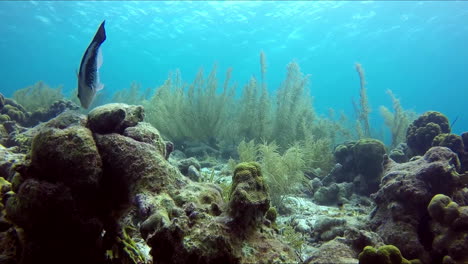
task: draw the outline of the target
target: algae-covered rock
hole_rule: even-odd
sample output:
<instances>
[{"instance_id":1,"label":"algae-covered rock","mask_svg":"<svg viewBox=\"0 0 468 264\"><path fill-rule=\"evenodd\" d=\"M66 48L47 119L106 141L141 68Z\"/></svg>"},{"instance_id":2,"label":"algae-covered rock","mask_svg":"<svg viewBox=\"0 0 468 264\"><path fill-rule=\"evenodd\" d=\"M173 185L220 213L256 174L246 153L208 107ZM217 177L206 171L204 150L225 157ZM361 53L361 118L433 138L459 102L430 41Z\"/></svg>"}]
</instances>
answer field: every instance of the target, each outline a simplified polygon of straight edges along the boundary
<instances>
[{"instance_id":1,"label":"algae-covered rock","mask_svg":"<svg viewBox=\"0 0 468 264\"><path fill-rule=\"evenodd\" d=\"M366 246L363 251L359 255L359 264L378 264L376 263L383 264L417 264L422 263L416 259L410 261L404 258L398 248L392 245L385 245L376 249L370 246Z\"/></svg>"},{"instance_id":2,"label":"algae-covered rock","mask_svg":"<svg viewBox=\"0 0 468 264\"><path fill-rule=\"evenodd\" d=\"M41 122L45 122L51 119L56 117L60 114L68 110L78 110L79 106L74 103L73 102L68 100L61 99L54 102L49 106L46 108L41 108L31 113L27 121L26 125L29 126L34 126L40 123Z\"/></svg>"},{"instance_id":3,"label":"algae-covered rock","mask_svg":"<svg viewBox=\"0 0 468 264\"><path fill-rule=\"evenodd\" d=\"M105 134L108 133L123 133L124 130L129 127L135 126L144 119L144 108L141 106L129 105L118 103L113 103L97 107L90 111L88 115L88 127L95 133Z\"/></svg>"},{"instance_id":4,"label":"algae-covered rock","mask_svg":"<svg viewBox=\"0 0 468 264\"><path fill-rule=\"evenodd\" d=\"M245 229L249 227L256 227L259 223L263 222L263 217L270 206L270 199L268 191L262 175L261 169L259 164L255 162L245 162L237 165L234 171L231 190L229 198L229 202L230 214L233 218L238 228Z\"/></svg>"},{"instance_id":5,"label":"algae-covered rock","mask_svg":"<svg viewBox=\"0 0 468 264\"><path fill-rule=\"evenodd\" d=\"M189 157L191 158L182 159L177 162L177 166L182 174L188 176L189 168L191 166L193 166L196 170L200 171L201 167L201 166L198 160L194 157Z\"/></svg>"},{"instance_id":6,"label":"algae-covered rock","mask_svg":"<svg viewBox=\"0 0 468 264\"><path fill-rule=\"evenodd\" d=\"M465 150L465 145L461 136L454 134L447 133L443 133L438 135L433 139L432 145L435 146L441 146L446 147L450 149L457 154L461 163L461 172L468 170L468 156L466 151Z\"/></svg>"},{"instance_id":7,"label":"algae-covered rock","mask_svg":"<svg viewBox=\"0 0 468 264\"><path fill-rule=\"evenodd\" d=\"M72 126L64 129L46 128L38 133L38 135L33 139L31 155L31 159L32 165L37 172L36 176L41 179L54 183L61 182L70 187L75 193L84 192L82 195L87 195L86 191L92 191L96 190L102 175L102 161L90 130L84 127L78 126Z\"/></svg>"},{"instance_id":8,"label":"algae-covered rock","mask_svg":"<svg viewBox=\"0 0 468 264\"><path fill-rule=\"evenodd\" d=\"M353 147L354 156L358 173L359 173L365 178L369 185L376 184L380 183L380 177L383 171L382 163L386 152L384 144L380 141L375 139L360 139ZM369 189L375 189L370 186Z\"/></svg>"},{"instance_id":9,"label":"algae-covered rock","mask_svg":"<svg viewBox=\"0 0 468 264\"><path fill-rule=\"evenodd\" d=\"M336 204L339 200L339 186L335 183L333 183L329 186L323 186L319 187L317 191L315 192L313 197L315 202L316 202L321 205L329 205Z\"/></svg>"},{"instance_id":10,"label":"algae-covered rock","mask_svg":"<svg viewBox=\"0 0 468 264\"><path fill-rule=\"evenodd\" d=\"M463 157L464 153L464 145L462 137L458 135L454 134L447 133L443 133L438 135L434 138L432 142L432 146L440 146L447 147L449 148L459 156L459 158Z\"/></svg>"},{"instance_id":11,"label":"algae-covered rock","mask_svg":"<svg viewBox=\"0 0 468 264\"><path fill-rule=\"evenodd\" d=\"M129 127L124 130L123 135L134 139L138 141L150 144L156 147L158 151L159 151L161 155L166 156L166 144L162 138L158 130L152 126L148 123L143 122L139 122L136 126Z\"/></svg>"},{"instance_id":12,"label":"algae-covered rock","mask_svg":"<svg viewBox=\"0 0 468 264\"><path fill-rule=\"evenodd\" d=\"M117 209L121 207L126 208L135 196L137 190L141 191L146 189L156 193L175 187L175 181L176 169L169 165L166 161L164 157L154 145L140 142L128 137L114 133L110 134L102 135L95 134L96 143L102 158L104 173L102 185L104 186L103 192L107 194L103 199L107 200L109 208Z\"/></svg>"},{"instance_id":13,"label":"algae-covered rock","mask_svg":"<svg viewBox=\"0 0 468 264\"><path fill-rule=\"evenodd\" d=\"M408 147L406 143L399 143L395 148L390 151L389 156L390 158L396 162L401 163L407 162L409 159L408 151Z\"/></svg>"},{"instance_id":14,"label":"algae-covered rock","mask_svg":"<svg viewBox=\"0 0 468 264\"><path fill-rule=\"evenodd\" d=\"M426 112L415 120L413 122L408 128L406 136L407 143L413 154L414 155L422 155L432 146L432 142L434 138L438 135L442 133L450 133L450 127L448 119L446 116L438 112L432 111Z\"/></svg>"},{"instance_id":15,"label":"algae-covered rock","mask_svg":"<svg viewBox=\"0 0 468 264\"><path fill-rule=\"evenodd\" d=\"M11 181L11 180L15 174L15 169L14 171L15 166L18 166L24 162L25 155L23 154L15 153L10 150L12 149L5 148L0 146L0 177L2 177L6 179Z\"/></svg>"},{"instance_id":16,"label":"algae-covered rock","mask_svg":"<svg viewBox=\"0 0 468 264\"><path fill-rule=\"evenodd\" d=\"M25 232L24 241L21 258L21 263L27 264L40 263L85 263L102 263L103 258L96 249L96 243L102 239L102 223L98 220L85 214L79 214L75 205L77 201L72 195L69 188L62 184L55 184L34 179L27 179L21 186L17 194L8 200L6 209L9 218ZM68 258L74 256L73 260Z\"/></svg>"},{"instance_id":17,"label":"algae-covered rock","mask_svg":"<svg viewBox=\"0 0 468 264\"><path fill-rule=\"evenodd\" d=\"M334 239L323 244L317 249L319 250L314 251L311 255L307 260L303 262L304 264L327 263L336 263L357 264L358 262L355 251L348 245L342 241L337 239Z\"/></svg>"},{"instance_id":18,"label":"algae-covered rock","mask_svg":"<svg viewBox=\"0 0 468 264\"><path fill-rule=\"evenodd\" d=\"M368 195L378 190L378 187L383 170L382 164L384 160L384 156L386 152L384 144L380 141L375 139L364 138L357 141L356 142L352 141L339 145L335 149L334 154L336 161L343 166L334 176L335 180L338 182L354 182L355 188L361 194Z\"/></svg>"}]
</instances>

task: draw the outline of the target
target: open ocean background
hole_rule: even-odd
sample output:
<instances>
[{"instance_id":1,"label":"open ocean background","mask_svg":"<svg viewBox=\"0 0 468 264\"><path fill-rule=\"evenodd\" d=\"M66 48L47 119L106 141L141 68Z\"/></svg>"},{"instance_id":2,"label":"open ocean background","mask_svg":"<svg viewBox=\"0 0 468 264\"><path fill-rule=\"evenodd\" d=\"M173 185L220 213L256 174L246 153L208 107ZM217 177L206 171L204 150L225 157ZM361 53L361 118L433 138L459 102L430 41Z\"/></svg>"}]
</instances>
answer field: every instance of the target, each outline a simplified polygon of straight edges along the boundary
<instances>
[{"instance_id":1,"label":"open ocean background","mask_svg":"<svg viewBox=\"0 0 468 264\"><path fill-rule=\"evenodd\" d=\"M238 83L238 92L253 74L260 79L259 53L263 50L266 55L268 88L272 91L277 89L285 77L287 63L293 60L298 62L303 72L311 75L311 93L314 98L314 106L319 113L326 114L329 107L353 117L352 98L359 99L359 79L354 67L355 63L361 63L366 73L369 101L372 109L371 122L379 127L382 123L378 107L384 105L391 109L391 101L385 90L390 89L397 95L405 109L412 109L419 113L429 110L441 111L452 120L459 118L452 130L457 134L468 130L468 50L468 1L376 1L264 2L260 1L204 2L173 1L169 2L149 1L134 2L120 1L97 2L85 1L0 1L0 74L1 78L0 91L9 97L16 90L43 80L53 87L63 84L65 93L70 94L77 87L76 72L83 54L102 20L106 20L107 41L102 45L104 60L100 77L107 91L116 91L130 86L131 81L138 81L143 88L160 86L172 70L180 69L184 81L191 82L201 66L207 74L214 64L218 64L218 80L222 83L227 68L233 67L232 80Z\"/></svg>"}]
</instances>

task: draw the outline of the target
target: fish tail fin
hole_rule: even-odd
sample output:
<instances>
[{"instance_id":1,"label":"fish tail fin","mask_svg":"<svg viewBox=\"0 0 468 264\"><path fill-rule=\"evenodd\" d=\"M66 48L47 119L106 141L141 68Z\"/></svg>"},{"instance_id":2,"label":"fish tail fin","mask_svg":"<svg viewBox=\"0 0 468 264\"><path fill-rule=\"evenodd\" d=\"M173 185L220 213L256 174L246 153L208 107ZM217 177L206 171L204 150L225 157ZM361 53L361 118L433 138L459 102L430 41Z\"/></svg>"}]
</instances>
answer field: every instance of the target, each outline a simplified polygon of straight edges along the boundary
<instances>
[{"instance_id":1,"label":"fish tail fin","mask_svg":"<svg viewBox=\"0 0 468 264\"><path fill-rule=\"evenodd\" d=\"M97 42L98 44L99 45L103 43L106 39L105 24L105 19L101 24L96 33L94 37L93 42Z\"/></svg>"}]
</instances>

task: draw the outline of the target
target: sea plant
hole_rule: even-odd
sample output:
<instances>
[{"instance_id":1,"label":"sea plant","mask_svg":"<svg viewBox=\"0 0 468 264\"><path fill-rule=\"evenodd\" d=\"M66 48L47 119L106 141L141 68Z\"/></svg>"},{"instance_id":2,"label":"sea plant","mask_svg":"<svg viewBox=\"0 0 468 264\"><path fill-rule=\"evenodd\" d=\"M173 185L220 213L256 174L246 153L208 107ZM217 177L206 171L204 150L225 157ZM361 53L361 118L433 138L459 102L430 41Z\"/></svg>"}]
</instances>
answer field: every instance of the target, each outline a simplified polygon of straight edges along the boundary
<instances>
[{"instance_id":1,"label":"sea plant","mask_svg":"<svg viewBox=\"0 0 468 264\"><path fill-rule=\"evenodd\" d=\"M406 140L406 132L409 126L414 119L416 119L416 115L414 112L405 110L402 107L399 99L395 96L391 90L387 90L387 94L391 97L393 112L391 112L388 108L384 106L380 106L380 113L384 120L385 124L389 129L391 133L391 148L395 147Z\"/></svg>"},{"instance_id":2,"label":"sea plant","mask_svg":"<svg viewBox=\"0 0 468 264\"><path fill-rule=\"evenodd\" d=\"M123 103L133 105L137 105L141 104L146 100L150 98L151 91L150 87L144 91L142 91L141 86L142 85L134 81L130 85L130 87L115 92L112 98L112 102L117 103Z\"/></svg>"},{"instance_id":3,"label":"sea plant","mask_svg":"<svg viewBox=\"0 0 468 264\"><path fill-rule=\"evenodd\" d=\"M353 100L353 105L357 116L357 120L356 125L359 138L365 138L371 137L371 131L369 121L369 115L371 110L369 105L366 86L367 84L365 76L364 70L361 64L355 63L355 68L359 76L360 82L360 93L359 91L360 97L359 104Z\"/></svg>"},{"instance_id":4,"label":"sea plant","mask_svg":"<svg viewBox=\"0 0 468 264\"><path fill-rule=\"evenodd\" d=\"M296 62L290 62L287 67L287 75L276 95L276 104L274 108L273 130L272 137L276 140L279 147L285 149L297 139L304 139L306 134L312 129L315 113L312 107L311 97L308 88L309 76L302 73L299 66Z\"/></svg>"},{"instance_id":5,"label":"sea plant","mask_svg":"<svg viewBox=\"0 0 468 264\"><path fill-rule=\"evenodd\" d=\"M156 90L155 94L146 104L146 120L156 127L168 138L176 142L182 142L187 139L202 142L211 146L215 145L214 141L218 140L229 122L228 114L229 104L233 102L235 88L229 85L230 71L228 71L224 87L220 92L217 84L216 65L212 70L207 78L204 77L203 69L199 71L193 83L187 86L182 83L179 70L171 74L164 84Z\"/></svg>"},{"instance_id":6,"label":"sea plant","mask_svg":"<svg viewBox=\"0 0 468 264\"><path fill-rule=\"evenodd\" d=\"M27 111L32 112L42 109L46 109L56 101L61 99L64 97L62 93L62 86L60 86L53 88L48 85L43 81L39 81L34 84L18 90L14 92L13 97L15 101L24 107Z\"/></svg>"},{"instance_id":7,"label":"sea plant","mask_svg":"<svg viewBox=\"0 0 468 264\"><path fill-rule=\"evenodd\" d=\"M282 155L280 154L278 145L274 141L269 143L265 142L259 145L259 161L267 183L270 189L270 193L272 205L278 208L282 208L282 200L288 195L294 194L298 190L298 186L305 180L303 171L305 165L304 154L298 144L296 144L291 147Z\"/></svg>"}]
</instances>

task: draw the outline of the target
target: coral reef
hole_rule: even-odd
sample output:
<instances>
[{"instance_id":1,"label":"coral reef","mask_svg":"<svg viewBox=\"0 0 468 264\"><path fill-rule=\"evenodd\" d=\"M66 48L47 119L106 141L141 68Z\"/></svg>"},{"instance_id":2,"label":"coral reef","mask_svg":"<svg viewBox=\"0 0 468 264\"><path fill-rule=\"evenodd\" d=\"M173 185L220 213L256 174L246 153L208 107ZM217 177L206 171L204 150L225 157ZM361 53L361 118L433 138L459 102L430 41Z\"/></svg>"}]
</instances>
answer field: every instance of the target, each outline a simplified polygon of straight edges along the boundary
<instances>
[{"instance_id":1,"label":"coral reef","mask_svg":"<svg viewBox=\"0 0 468 264\"><path fill-rule=\"evenodd\" d=\"M146 252L151 248L150 253L154 263L247 263L296 262L296 256L291 248L284 244L276 232L275 213L270 209L267 189L258 164L240 164L234 176L230 194L230 202L226 204L220 187L211 183L198 183L190 181L166 160L166 144L156 129L143 122L144 111L142 107L119 104L111 104L94 109L87 117L76 113L67 112L33 129L31 153L21 166L10 166L17 163L4 147L0 151L2 176L13 178L11 188L17 192L9 194L6 204L6 218L25 233L20 236L14 235L16 231L0 232L0 242L15 245L12 241L21 241L22 251L2 251L3 256L10 256L21 263L147 263L149 256ZM24 154L15 158L24 159ZM4 228L13 228L8 223Z\"/></svg>"},{"instance_id":2,"label":"coral reef","mask_svg":"<svg viewBox=\"0 0 468 264\"><path fill-rule=\"evenodd\" d=\"M442 133L450 133L450 126L447 117L442 114L438 112L432 111L428 111L423 114L411 123L408 128L406 135L406 139L408 146L412 152L413 155L422 155L432 146L432 142L434 138L438 135Z\"/></svg>"},{"instance_id":3,"label":"coral reef","mask_svg":"<svg viewBox=\"0 0 468 264\"><path fill-rule=\"evenodd\" d=\"M468 239L468 206L461 206L454 202L448 196L441 194L436 194L431 200L427 208L428 212L432 219L431 230L435 236L432 242L432 248L439 256L443 256L442 263L446 264L455 263L464 263L468 262L468 245L466 242Z\"/></svg>"},{"instance_id":4,"label":"coral reef","mask_svg":"<svg viewBox=\"0 0 468 264\"><path fill-rule=\"evenodd\" d=\"M384 163L384 175L382 179L380 189L372 196L377 206L375 210L371 215L371 227L384 239L385 243L397 246L406 257L413 258L418 258L427 263L430 258L429 246L432 241L430 229L427 221L429 217L426 208L433 196L439 194L453 195L461 187L459 174L456 172L460 165L457 155L447 148L443 147L433 147L427 151L424 156L405 163L399 164L389 159Z\"/></svg>"}]
</instances>

